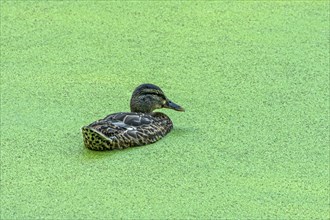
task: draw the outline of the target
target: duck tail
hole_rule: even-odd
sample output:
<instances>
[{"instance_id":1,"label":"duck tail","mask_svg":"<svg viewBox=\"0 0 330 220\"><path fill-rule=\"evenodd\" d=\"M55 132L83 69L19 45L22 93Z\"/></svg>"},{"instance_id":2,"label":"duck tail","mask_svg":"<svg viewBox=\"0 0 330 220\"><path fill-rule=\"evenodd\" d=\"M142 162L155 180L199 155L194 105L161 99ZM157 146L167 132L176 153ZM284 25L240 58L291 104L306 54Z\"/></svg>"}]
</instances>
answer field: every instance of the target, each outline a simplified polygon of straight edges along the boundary
<instances>
[{"instance_id":1,"label":"duck tail","mask_svg":"<svg viewBox=\"0 0 330 220\"><path fill-rule=\"evenodd\" d=\"M112 150L117 148L120 149L118 145L114 140L107 137L103 134L92 128L87 126L83 126L85 127L82 127L82 131L84 142L85 147L91 150L101 151L106 150Z\"/></svg>"}]
</instances>

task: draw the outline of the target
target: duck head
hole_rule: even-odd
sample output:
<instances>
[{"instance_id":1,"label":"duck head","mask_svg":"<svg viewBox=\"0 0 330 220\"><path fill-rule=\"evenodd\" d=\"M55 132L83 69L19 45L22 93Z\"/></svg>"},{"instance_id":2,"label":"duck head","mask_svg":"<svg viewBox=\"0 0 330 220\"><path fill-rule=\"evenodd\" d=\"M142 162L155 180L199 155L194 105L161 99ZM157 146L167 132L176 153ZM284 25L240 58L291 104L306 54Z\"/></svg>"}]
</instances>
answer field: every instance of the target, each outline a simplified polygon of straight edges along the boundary
<instances>
[{"instance_id":1,"label":"duck head","mask_svg":"<svg viewBox=\"0 0 330 220\"><path fill-rule=\"evenodd\" d=\"M135 89L132 95L130 103L131 112L151 113L153 110L163 108L167 108L172 109L178 111L184 111L184 109L167 98L164 93L158 86L151 84L142 84Z\"/></svg>"}]
</instances>

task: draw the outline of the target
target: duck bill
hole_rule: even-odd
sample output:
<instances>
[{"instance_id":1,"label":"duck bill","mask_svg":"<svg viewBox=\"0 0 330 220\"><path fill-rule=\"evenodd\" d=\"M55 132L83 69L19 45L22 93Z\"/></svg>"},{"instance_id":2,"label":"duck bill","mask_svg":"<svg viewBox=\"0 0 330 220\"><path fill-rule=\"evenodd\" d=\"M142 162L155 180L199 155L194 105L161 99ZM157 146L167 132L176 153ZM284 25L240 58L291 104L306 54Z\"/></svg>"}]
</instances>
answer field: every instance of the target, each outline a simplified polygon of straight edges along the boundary
<instances>
[{"instance_id":1,"label":"duck bill","mask_svg":"<svg viewBox=\"0 0 330 220\"><path fill-rule=\"evenodd\" d=\"M178 111L180 111L184 112L185 111L184 108L183 108L180 106L169 100L168 100L164 106L164 108L168 108L171 109Z\"/></svg>"}]
</instances>

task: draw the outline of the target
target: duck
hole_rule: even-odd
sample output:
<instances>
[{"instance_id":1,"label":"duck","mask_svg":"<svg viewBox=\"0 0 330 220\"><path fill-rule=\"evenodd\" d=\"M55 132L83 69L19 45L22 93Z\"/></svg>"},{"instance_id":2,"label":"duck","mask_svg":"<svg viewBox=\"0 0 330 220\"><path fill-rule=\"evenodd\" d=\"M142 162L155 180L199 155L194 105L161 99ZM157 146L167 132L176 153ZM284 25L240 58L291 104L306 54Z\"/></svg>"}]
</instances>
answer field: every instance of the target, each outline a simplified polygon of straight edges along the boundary
<instances>
[{"instance_id":1,"label":"duck","mask_svg":"<svg viewBox=\"0 0 330 220\"><path fill-rule=\"evenodd\" d=\"M138 86L133 92L130 101L130 108L131 112L121 112L108 115L104 118L96 121L82 128L83 139L85 147L91 150L101 151L108 150L122 149L150 144L159 140L172 130L173 126L173 123L167 115L161 112L153 112L157 109L166 108L181 112L186 111L181 106L173 102L167 98L161 88L153 84L146 83Z\"/></svg>"}]
</instances>

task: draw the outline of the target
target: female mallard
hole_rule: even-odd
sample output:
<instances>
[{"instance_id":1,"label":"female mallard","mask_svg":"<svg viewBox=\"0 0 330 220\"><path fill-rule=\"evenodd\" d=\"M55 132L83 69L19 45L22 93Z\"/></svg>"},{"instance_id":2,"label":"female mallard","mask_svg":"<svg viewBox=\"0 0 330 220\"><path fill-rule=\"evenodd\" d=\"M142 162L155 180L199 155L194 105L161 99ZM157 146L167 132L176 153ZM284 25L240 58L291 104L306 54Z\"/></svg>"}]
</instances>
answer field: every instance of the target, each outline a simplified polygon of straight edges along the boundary
<instances>
[{"instance_id":1,"label":"female mallard","mask_svg":"<svg viewBox=\"0 0 330 220\"><path fill-rule=\"evenodd\" d=\"M173 124L170 118L162 112L153 112L153 110L161 108L169 108L178 111L184 111L183 108L169 100L158 86L151 84L142 84L135 89L130 100L130 106L131 112L124 112L111 114L82 128L84 143L86 147L92 150L104 150L121 149L130 147L143 145L155 142L163 137L173 128Z\"/></svg>"}]
</instances>

